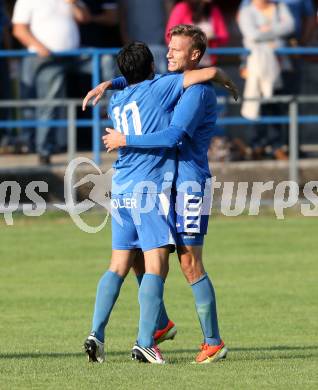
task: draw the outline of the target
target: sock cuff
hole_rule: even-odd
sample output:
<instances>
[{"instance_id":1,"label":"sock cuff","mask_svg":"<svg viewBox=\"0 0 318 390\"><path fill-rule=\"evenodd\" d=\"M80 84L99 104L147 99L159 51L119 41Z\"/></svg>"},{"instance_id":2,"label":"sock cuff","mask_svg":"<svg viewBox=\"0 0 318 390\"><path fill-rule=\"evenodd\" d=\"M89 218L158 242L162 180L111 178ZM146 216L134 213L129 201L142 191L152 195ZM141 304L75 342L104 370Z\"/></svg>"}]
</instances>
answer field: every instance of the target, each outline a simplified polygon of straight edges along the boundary
<instances>
[{"instance_id":1,"label":"sock cuff","mask_svg":"<svg viewBox=\"0 0 318 390\"><path fill-rule=\"evenodd\" d=\"M165 283L165 281L160 275L148 273L145 273L143 277L147 277L146 276L151 278L154 279L162 281L162 283Z\"/></svg>"},{"instance_id":2,"label":"sock cuff","mask_svg":"<svg viewBox=\"0 0 318 390\"><path fill-rule=\"evenodd\" d=\"M205 274L200 277L200 278L195 281L196 282L190 283L190 285L191 287L195 285L203 280L208 277L208 275L206 272Z\"/></svg>"},{"instance_id":3,"label":"sock cuff","mask_svg":"<svg viewBox=\"0 0 318 390\"><path fill-rule=\"evenodd\" d=\"M105 273L108 273L113 277L117 278L122 284L124 280L124 278L117 273L110 270L109 270Z\"/></svg>"},{"instance_id":4,"label":"sock cuff","mask_svg":"<svg viewBox=\"0 0 318 390\"><path fill-rule=\"evenodd\" d=\"M140 286L141 283L143 278L144 274L138 274L140 275L136 275L136 279L139 286Z\"/></svg>"}]
</instances>

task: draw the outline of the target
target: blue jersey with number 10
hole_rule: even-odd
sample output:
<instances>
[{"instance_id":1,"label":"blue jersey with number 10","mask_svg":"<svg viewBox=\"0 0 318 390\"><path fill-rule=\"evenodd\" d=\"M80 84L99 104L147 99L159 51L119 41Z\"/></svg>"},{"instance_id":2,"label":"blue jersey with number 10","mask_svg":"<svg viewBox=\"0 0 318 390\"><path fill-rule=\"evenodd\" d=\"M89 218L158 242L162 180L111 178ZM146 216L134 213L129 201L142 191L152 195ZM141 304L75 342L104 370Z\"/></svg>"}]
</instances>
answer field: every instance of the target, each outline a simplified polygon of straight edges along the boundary
<instances>
[{"instance_id":1,"label":"blue jersey with number 10","mask_svg":"<svg viewBox=\"0 0 318 390\"><path fill-rule=\"evenodd\" d=\"M112 120L115 129L126 135L140 135L153 133L167 128L175 105L183 92L183 74L168 74L166 75L157 75L151 80L146 80L140 83L129 86L113 95L108 108L108 113ZM158 193L162 192L163 181L167 179L166 173L171 172L170 179L176 174L176 157L174 149L140 149L132 147L120 148L117 161L113 165L116 171L113 177L112 190L113 194L138 193Z\"/></svg>"}]
</instances>

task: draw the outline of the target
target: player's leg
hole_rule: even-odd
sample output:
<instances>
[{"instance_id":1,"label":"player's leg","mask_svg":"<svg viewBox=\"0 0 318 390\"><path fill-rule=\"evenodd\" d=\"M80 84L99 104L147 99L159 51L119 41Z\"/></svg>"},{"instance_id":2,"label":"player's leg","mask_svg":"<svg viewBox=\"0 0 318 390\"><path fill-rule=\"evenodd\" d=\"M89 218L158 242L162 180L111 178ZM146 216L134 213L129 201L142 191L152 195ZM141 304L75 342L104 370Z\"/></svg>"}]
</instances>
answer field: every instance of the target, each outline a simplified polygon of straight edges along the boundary
<instances>
[{"instance_id":1,"label":"player's leg","mask_svg":"<svg viewBox=\"0 0 318 390\"><path fill-rule=\"evenodd\" d=\"M113 307L118 297L122 283L132 265L138 246L138 236L133 222L130 215L130 211L125 208L112 209L112 256L109 268L99 281L97 288L95 306L93 317L91 334L85 342L84 347L90 361L95 361L102 362L104 359L104 337L105 327L107 324ZM123 204L121 196L116 196L113 203L114 207L117 205Z\"/></svg>"},{"instance_id":2,"label":"player's leg","mask_svg":"<svg viewBox=\"0 0 318 390\"><path fill-rule=\"evenodd\" d=\"M122 284L132 265L135 255L135 250L113 250L111 261L109 268L101 278L99 281L97 288L91 332L84 344L85 351L88 355L89 361L102 363L104 360L104 346L105 328L109 320L110 315L119 295Z\"/></svg>"},{"instance_id":3,"label":"player's leg","mask_svg":"<svg viewBox=\"0 0 318 390\"><path fill-rule=\"evenodd\" d=\"M202 345L202 350L196 358L197 363L205 362L216 361L225 356L227 351L220 337L218 324L215 293L212 282L205 271L202 259L202 253L203 235L196 235L189 240L193 244L197 241L198 245L187 245L187 236L180 233L178 240L178 244L184 244L177 247L180 264L183 273L191 287L195 302L196 309L204 337L204 341Z\"/></svg>"},{"instance_id":4,"label":"player's leg","mask_svg":"<svg viewBox=\"0 0 318 390\"><path fill-rule=\"evenodd\" d=\"M212 283L205 270L202 258L202 251L204 240L204 236L207 232L209 217L211 206L211 180L206 180L204 188L201 185L201 190L197 192L188 192L189 187L186 192L178 191L176 199L177 241L177 248L178 256L181 268L187 280L191 287L195 302L196 309L204 337L202 348L202 352L197 356L196 361L201 362L216 361L221 357L225 357L227 351L220 337L218 324L215 293Z\"/></svg>"},{"instance_id":5,"label":"player's leg","mask_svg":"<svg viewBox=\"0 0 318 390\"><path fill-rule=\"evenodd\" d=\"M169 199L166 195L162 194L141 194L137 200L137 204L147 204L147 210L140 208L136 209L135 220L140 245L144 253L145 265L145 272L139 290L140 318L137 342L132 351L132 358L141 361L155 363L164 363L159 350L156 346L154 340L154 333L156 329L162 306L163 299L164 281L167 275L169 267L168 260L171 249L175 244L174 234L175 228L174 212Z\"/></svg>"},{"instance_id":6,"label":"player's leg","mask_svg":"<svg viewBox=\"0 0 318 390\"><path fill-rule=\"evenodd\" d=\"M164 363L159 350L155 344L154 335L161 312L163 299L164 282L169 269L168 261L170 250L169 245L144 252L145 264L145 272L139 290L138 296L140 307L140 315L139 328L137 342L132 351L132 355L133 359L146 362L157 363Z\"/></svg>"},{"instance_id":7,"label":"player's leg","mask_svg":"<svg viewBox=\"0 0 318 390\"><path fill-rule=\"evenodd\" d=\"M108 322L109 317L113 307L119 295L120 289L125 278L130 269L134 259L135 254L135 250L113 250L111 261L109 268L99 281L97 288L95 306L94 314L93 318L92 331L101 342L104 342L104 329Z\"/></svg>"},{"instance_id":8,"label":"player's leg","mask_svg":"<svg viewBox=\"0 0 318 390\"><path fill-rule=\"evenodd\" d=\"M211 345L220 345L220 337L218 325L216 305L215 292L212 283L210 279L205 271L202 260L202 246L178 246L177 250L181 268L183 273L191 287L195 302L196 308L204 337L204 343Z\"/></svg>"},{"instance_id":9,"label":"player's leg","mask_svg":"<svg viewBox=\"0 0 318 390\"><path fill-rule=\"evenodd\" d=\"M164 302L163 300L162 305L161 312L158 323L156 331L154 335L155 343L159 344L164 341L174 339L177 332L177 329L173 321L169 320L168 314L167 314ZM139 251L136 256L132 267L135 273L137 280L139 286L140 286L145 272L145 268L143 252Z\"/></svg>"},{"instance_id":10,"label":"player's leg","mask_svg":"<svg viewBox=\"0 0 318 390\"><path fill-rule=\"evenodd\" d=\"M140 286L143 276L145 272L145 268L143 252L140 250L137 251L132 268L135 274L138 284L138 286Z\"/></svg>"}]
</instances>

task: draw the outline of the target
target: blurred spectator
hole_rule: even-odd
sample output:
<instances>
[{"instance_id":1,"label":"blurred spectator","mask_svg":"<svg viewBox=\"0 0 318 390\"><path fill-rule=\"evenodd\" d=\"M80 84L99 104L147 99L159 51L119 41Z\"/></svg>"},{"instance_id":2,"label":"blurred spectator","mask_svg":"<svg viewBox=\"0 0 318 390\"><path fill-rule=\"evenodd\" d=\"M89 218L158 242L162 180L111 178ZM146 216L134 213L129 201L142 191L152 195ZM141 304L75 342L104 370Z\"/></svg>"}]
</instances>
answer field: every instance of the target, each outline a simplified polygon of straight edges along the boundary
<instances>
[{"instance_id":1,"label":"blurred spectator","mask_svg":"<svg viewBox=\"0 0 318 390\"><path fill-rule=\"evenodd\" d=\"M176 4L171 13L166 28L166 41L169 42L169 30L176 25L181 24L194 24L201 28L205 33L208 39L210 48L218 47L227 44L229 38L227 29L220 9L214 4L213 0L186 0ZM205 55L202 59L200 63L203 66L208 66L216 63L216 56Z\"/></svg>"},{"instance_id":2,"label":"blurred spectator","mask_svg":"<svg viewBox=\"0 0 318 390\"><path fill-rule=\"evenodd\" d=\"M294 19L295 27L293 34L292 34L296 40L296 44L302 46L306 45L310 39L313 33L315 25L315 12L312 0L273 0L273 2L278 2L285 3L289 8L291 12ZM244 0L241 2L241 6L249 5L251 2L251 0Z\"/></svg>"},{"instance_id":3,"label":"blurred spectator","mask_svg":"<svg viewBox=\"0 0 318 390\"><path fill-rule=\"evenodd\" d=\"M86 21L81 22L80 27L81 46L87 47L108 48L114 48L121 47L122 43L121 39L119 23L119 18L118 1L110 0L82 0L89 12L89 16ZM106 55L101 57L102 79L112 79L115 75L116 61L112 55ZM90 59L86 70L91 74L91 62Z\"/></svg>"},{"instance_id":4,"label":"blurred spectator","mask_svg":"<svg viewBox=\"0 0 318 390\"><path fill-rule=\"evenodd\" d=\"M285 41L285 46L306 46L311 40L315 30L315 12L312 0L280 0L280 2L286 4L292 14L295 26L294 31L289 35L289 39ZM284 85L284 93L287 95L296 95L301 93L302 86L305 81L306 70L304 66L305 62L301 56L289 56L292 66L288 69L282 69L282 77ZM241 4L243 6L251 2L249 0L243 0ZM288 115L287 106L280 114ZM299 150L299 154L304 157L306 155ZM288 143L288 134L285 138L285 143ZM301 133L299 133L299 138L301 138ZM276 2L279 0L274 0L272 1ZM300 139L298 144L301 144Z\"/></svg>"},{"instance_id":5,"label":"blurred spectator","mask_svg":"<svg viewBox=\"0 0 318 390\"><path fill-rule=\"evenodd\" d=\"M8 64L7 59L0 57L0 100L10 99L10 85ZM4 4L3 0L0 0L0 51L6 48L5 40L6 31L9 24L9 21L6 15ZM11 143L10 136L10 132L8 129L0 130L0 151L3 152L7 151L10 143ZM8 119L8 114L9 110L7 109L0 108L0 120L4 120Z\"/></svg>"},{"instance_id":6,"label":"blurred spectator","mask_svg":"<svg viewBox=\"0 0 318 390\"><path fill-rule=\"evenodd\" d=\"M88 16L87 9L82 2L75 0L16 0L13 15L13 35L30 51L37 54L23 59L21 76L23 97L28 98L36 97L42 100L65 97L65 68L71 61L63 57L54 58L53 53L59 51L75 49L79 47L79 31L76 21L83 22ZM58 129L42 126L37 129L35 136L35 147L42 163L50 163L50 154L62 150L66 145L66 138L65 129ZM38 107L36 119L45 120L58 119L58 109L50 107ZM29 148L32 148L31 133L28 137Z\"/></svg>"},{"instance_id":7,"label":"blurred spectator","mask_svg":"<svg viewBox=\"0 0 318 390\"><path fill-rule=\"evenodd\" d=\"M166 51L164 36L165 38L165 28L168 15L173 3L171 0L153 0L149 1L141 0L119 0L120 10L120 23L123 43L125 44L131 41L143 41L149 46L154 56L157 73L165 73L167 70Z\"/></svg>"},{"instance_id":8,"label":"blurred spectator","mask_svg":"<svg viewBox=\"0 0 318 390\"><path fill-rule=\"evenodd\" d=\"M287 69L291 66L288 60L285 56L279 60L275 53L275 48L286 46L286 37L292 33L294 29L294 25L293 18L287 6L283 3L273 3L268 0L252 0L250 4L243 7L239 13L239 26L244 38L244 46L252 51L247 60L247 77L244 92L244 98L257 98L262 97L269 98L276 95L285 93L281 72L282 69ZM266 146L272 146L273 154L277 159L288 159L282 148L284 143L283 130L281 125L272 125L270 126L262 126L254 131L251 144L255 158L260 158L264 153ZM242 107L242 115L250 119L258 119L260 104L256 101L244 101ZM281 104L263 104L261 107L261 114L271 116L280 115L282 109Z\"/></svg>"},{"instance_id":9,"label":"blurred spectator","mask_svg":"<svg viewBox=\"0 0 318 390\"><path fill-rule=\"evenodd\" d=\"M119 27L118 2L113 0L82 0L89 12L89 15L87 19L81 23L80 28L81 46L90 47L97 47L101 48L108 47L121 47L121 42L120 31Z\"/></svg>"}]
</instances>

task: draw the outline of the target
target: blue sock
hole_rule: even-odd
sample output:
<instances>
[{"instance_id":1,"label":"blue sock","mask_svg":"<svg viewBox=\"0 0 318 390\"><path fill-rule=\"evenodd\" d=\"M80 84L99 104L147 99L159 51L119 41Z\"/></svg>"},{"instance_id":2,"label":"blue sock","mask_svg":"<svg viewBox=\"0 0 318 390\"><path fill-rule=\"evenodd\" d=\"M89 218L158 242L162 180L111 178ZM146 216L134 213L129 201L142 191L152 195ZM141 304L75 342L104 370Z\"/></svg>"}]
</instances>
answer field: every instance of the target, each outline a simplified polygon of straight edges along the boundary
<instances>
[{"instance_id":1,"label":"blue sock","mask_svg":"<svg viewBox=\"0 0 318 390\"><path fill-rule=\"evenodd\" d=\"M142 280L139 290L140 317L137 343L142 347L152 347L154 343L153 335L157 328L157 325L161 310L164 285L164 281L159 275L145 273Z\"/></svg>"},{"instance_id":2,"label":"blue sock","mask_svg":"<svg viewBox=\"0 0 318 390\"><path fill-rule=\"evenodd\" d=\"M99 341L104 342L104 331L107 324L113 307L119 295L120 289L124 279L116 273L111 271L107 271L101 278L98 285L96 295L95 308L93 317L92 332Z\"/></svg>"},{"instance_id":3,"label":"blue sock","mask_svg":"<svg viewBox=\"0 0 318 390\"><path fill-rule=\"evenodd\" d=\"M210 345L216 345L220 344L220 337L219 333L217 315L216 306L216 302L214 289L210 280L207 274L205 274L197 281L191 284L192 290L194 296L196 308L199 319L204 337L204 342Z\"/></svg>"},{"instance_id":4,"label":"blue sock","mask_svg":"<svg viewBox=\"0 0 318 390\"><path fill-rule=\"evenodd\" d=\"M140 287L144 274L138 274L140 275L136 275L137 283L138 281L138 286Z\"/></svg>"},{"instance_id":5,"label":"blue sock","mask_svg":"<svg viewBox=\"0 0 318 390\"><path fill-rule=\"evenodd\" d=\"M165 308L164 301L162 301L161 313L158 321L157 328L158 329L163 329L168 325L169 319ZM139 275L136 275L137 281L139 286L140 286L143 278L144 273Z\"/></svg>"}]
</instances>

